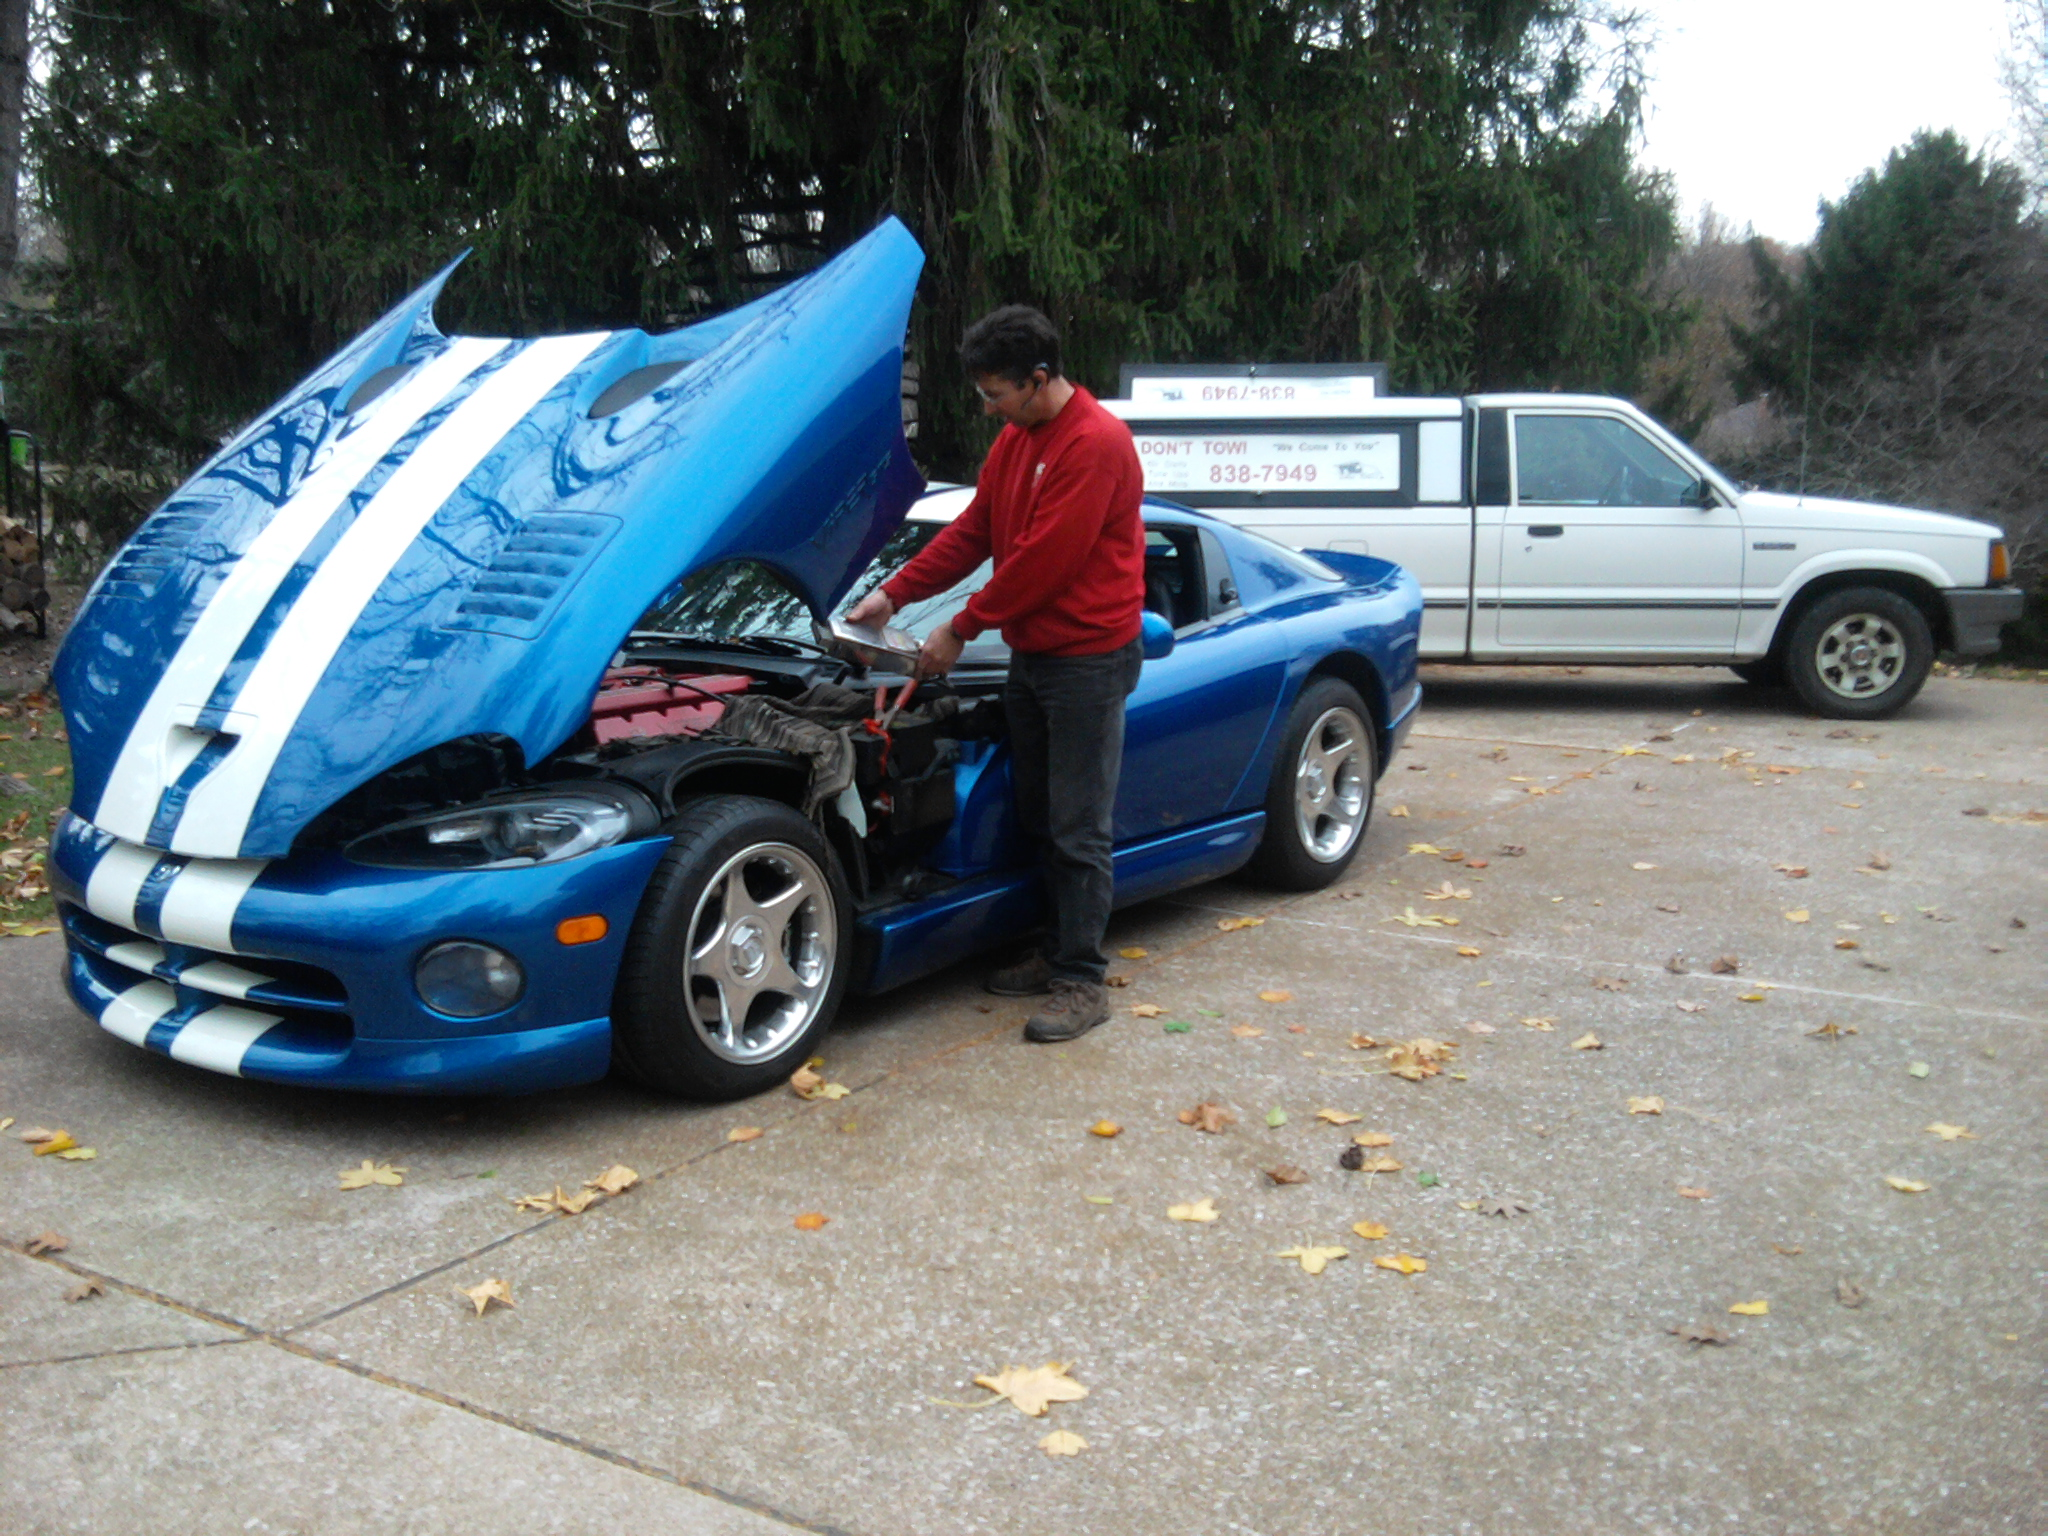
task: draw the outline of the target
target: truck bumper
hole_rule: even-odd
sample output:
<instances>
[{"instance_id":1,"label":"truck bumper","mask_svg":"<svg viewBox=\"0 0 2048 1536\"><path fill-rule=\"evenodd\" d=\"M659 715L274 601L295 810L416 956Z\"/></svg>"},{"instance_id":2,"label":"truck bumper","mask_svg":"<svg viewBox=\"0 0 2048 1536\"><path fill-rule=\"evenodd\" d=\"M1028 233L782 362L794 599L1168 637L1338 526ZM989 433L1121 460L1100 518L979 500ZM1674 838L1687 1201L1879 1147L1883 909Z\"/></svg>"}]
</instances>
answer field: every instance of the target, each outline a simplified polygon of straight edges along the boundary
<instances>
[{"instance_id":1,"label":"truck bumper","mask_svg":"<svg viewBox=\"0 0 2048 1536\"><path fill-rule=\"evenodd\" d=\"M1954 653L1965 657L1991 654L1999 648L2001 628L2022 616L2025 594L2015 587L1971 589L1946 589L1941 594L1947 606Z\"/></svg>"}]
</instances>

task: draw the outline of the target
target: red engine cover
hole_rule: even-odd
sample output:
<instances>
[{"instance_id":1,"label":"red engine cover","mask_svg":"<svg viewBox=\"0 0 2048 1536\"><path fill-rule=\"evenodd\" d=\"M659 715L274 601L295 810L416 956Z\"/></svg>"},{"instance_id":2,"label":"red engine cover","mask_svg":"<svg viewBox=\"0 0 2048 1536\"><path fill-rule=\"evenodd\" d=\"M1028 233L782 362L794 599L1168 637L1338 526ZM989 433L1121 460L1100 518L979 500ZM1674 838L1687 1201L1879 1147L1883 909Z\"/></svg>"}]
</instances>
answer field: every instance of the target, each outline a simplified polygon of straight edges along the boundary
<instances>
[{"instance_id":1,"label":"red engine cover","mask_svg":"<svg viewBox=\"0 0 2048 1536\"><path fill-rule=\"evenodd\" d=\"M709 674L676 676L648 666L613 668L603 678L591 711L591 725L599 744L624 738L700 733L708 728L723 714L724 702L704 695L738 696L747 692L752 680L741 674Z\"/></svg>"}]
</instances>

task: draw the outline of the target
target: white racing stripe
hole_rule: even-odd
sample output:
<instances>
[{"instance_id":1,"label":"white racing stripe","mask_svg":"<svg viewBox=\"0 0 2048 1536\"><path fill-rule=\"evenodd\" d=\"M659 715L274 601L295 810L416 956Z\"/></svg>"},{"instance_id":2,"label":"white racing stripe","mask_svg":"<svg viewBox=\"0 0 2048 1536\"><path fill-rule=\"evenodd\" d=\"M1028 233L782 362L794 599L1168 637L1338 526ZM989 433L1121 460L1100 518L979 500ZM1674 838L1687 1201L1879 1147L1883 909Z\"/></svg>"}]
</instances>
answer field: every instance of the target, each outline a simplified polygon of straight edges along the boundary
<instances>
[{"instance_id":1,"label":"white racing stripe","mask_svg":"<svg viewBox=\"0 0 2048 1536\"><path fill-rule=\"evenodd\" d=\"M510 343L498 340L460 338L375 405L370 414L289 497L231 567L169 662L127 737L91 818L101 828L136 843L147 836L162 792L176 779L179 716L205 704L244 639L296 562L350 492L425 414Z\"/></svg>"},{"instance_id":2,"label":"white racing stripe","mask_svg":"<svg viewBox=\"0 0 2048 1536\"><path fill-rule=\"evenodd\" d=\"M251 988L273 982L275 978L222 961L205 961L179 972L178 979L181 984L230 998L245 999ZM110 949L109 958L114 956Z\"/></svg>"},{"instance_id":3,"label":"white racing stripe","mask_svg":"<svg viewBox=\"0 0 2048 1536\"><path fill-rule=\"evenodd\" d=\"M490 452L555 386L606 340L610 332L538 339L481 383L391 476L342 535L279 626L232 706L251 723L213 772L194 788L170 845L177 851L216 857L235 856L276 760L313 691L371 598L424 527Z\"/></svg>"},{"instance_id":4,"label":"white racing stripe","mask_svg":"<svg viewBox=\"0 0 2048 1536\"><path fill-rule=\"evenodd\" d=\"M170 884L157 921L165 940L232 953L231 926L240 902L268 864L261 860L225 860L190 863Z\"/></svg>"},{"instance_id":5,"label":"white racing stripe","mask_svg":"<svg viewBox=\"0 0 2048 1536\"><path fill-rule=\"evenodd\" d=\"M138 1046L143 1045L151 1028L177 1006L176 994L168 984L149 980L115 995L99 1018L101 1026L118 1037Z\"/></svg>"},{"instance_id":6,"label":"white racing stripe","mask_svg":"<svg viewBox=\"0 0 2048 1536\"><path fill-rule=\"evenodd\" d=\"M240 1064L251 1044L282 1020L279 1016L231 1005L219 1005L196 1015L172 1037L168 1053L175 1059L210 1070L240 1077Z\"/></svg>"},{"instance_id":7,"label":"white racing stripe","mask_svg":"<svg viewBox=\"0 0 2048 1536\"><path fill-rule=\"evenodd\" d=\"M86 889L86 906L95 916L132 932L136 927L136 902L145 881L162 856L158 852L118 841L106 849L89 876Z\"/></svg>"},{"instance_id":8,"label":"white racing stripe","mask_svg":"<svg viewBox=\"0 0 2048 1536\"><path fill-rule=\"evenodd\" d=\"M145 941L131 941L109 945L104 954L109 961L146 975L152 973L156 966L166 963L168 956L159 945Z\"/></svg>"}]
</instances>

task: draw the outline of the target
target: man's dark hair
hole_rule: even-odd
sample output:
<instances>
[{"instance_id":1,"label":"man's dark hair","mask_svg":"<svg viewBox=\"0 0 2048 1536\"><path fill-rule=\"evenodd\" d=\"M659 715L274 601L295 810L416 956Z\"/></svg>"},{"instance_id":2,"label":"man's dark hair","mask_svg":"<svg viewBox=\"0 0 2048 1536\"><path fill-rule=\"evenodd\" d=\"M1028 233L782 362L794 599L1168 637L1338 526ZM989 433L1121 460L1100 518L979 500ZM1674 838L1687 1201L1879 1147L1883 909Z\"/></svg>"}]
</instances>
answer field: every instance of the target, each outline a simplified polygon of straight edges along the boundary
<instances>
[{"instance_id":1,"label":"man's dark hair","mask_svg":"<svg viewBox=\"0 0 2048 1536\"><path fill-rule=\"evenodd\" d=\"M1051 379L1062 377L1061 343L1059 331L1045 314L1027 305L1007 305L990 312L967 328L959 349L965 372L971 376L994 374L1021 385L1041 366Z\"/></svg>"}]
</instances>

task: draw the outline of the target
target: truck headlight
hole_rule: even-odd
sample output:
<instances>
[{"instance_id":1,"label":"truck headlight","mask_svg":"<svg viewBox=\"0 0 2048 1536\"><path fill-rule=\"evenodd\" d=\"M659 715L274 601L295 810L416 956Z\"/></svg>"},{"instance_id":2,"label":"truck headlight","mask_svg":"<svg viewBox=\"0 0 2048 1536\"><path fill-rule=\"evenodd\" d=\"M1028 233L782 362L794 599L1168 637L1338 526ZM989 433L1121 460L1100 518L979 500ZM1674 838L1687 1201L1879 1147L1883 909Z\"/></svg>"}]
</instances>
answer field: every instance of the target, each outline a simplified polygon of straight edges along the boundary
<instances>
[{"instance_id":1,"label":"truck headlight","mask_svg":"<svg viewBox=\"0 0 2048 1536\"><path fill-rule=\"evenodd\" d=\"M513 956L491 945L467 940L442 942L427 950L416 963L414 980L417 993L428 1006L444 1014L462 1018L476 1018L508 1010L523 996L525 979L522 967Z\"/></svg>"},{"instance_id":2,"label":"truck headlight","mask_svg":"<svg viewBox=\"0 0 2048 1536\"><path fill-rule=\"evenodd\" d=\"M650 803L629 791L611 785L575 785L525 793L393 824L358 838L344 849L347 858L377 867L440 870L491 870L560 862L654 830L656 820Z\"/></svg>"}]
</instances>

